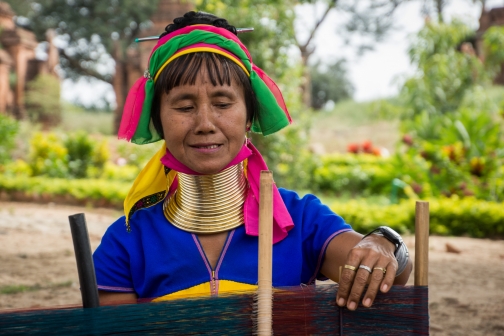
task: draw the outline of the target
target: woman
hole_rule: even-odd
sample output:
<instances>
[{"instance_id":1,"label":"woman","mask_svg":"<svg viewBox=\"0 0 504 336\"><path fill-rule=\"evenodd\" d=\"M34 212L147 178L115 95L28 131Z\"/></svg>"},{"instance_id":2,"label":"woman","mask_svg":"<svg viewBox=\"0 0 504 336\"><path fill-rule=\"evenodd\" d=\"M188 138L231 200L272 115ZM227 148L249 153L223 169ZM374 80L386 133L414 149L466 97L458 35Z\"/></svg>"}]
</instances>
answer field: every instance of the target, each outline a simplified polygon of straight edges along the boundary
<instances>
[{"instance_id":1,"label":"woman","mask_svg":"<svg viewBox=\"0 0 504 336\"><path fill-rule=\"evenodd\" d=\"M257 280L258 172L267 168L260 154L245 136L249 130L267 135L276 132L291 122L280 92L272 80L252 63L250 54L237 37L235 28L222 19L209 14L189 12L168 26L151 54L149 68L131 90L127 100L119 135L140 145L163 139L165 143L137 178L125 202L125 215L108 229L94 255L101 304L142 299L165 300L180 296L219 294L225 292L255 289ZM396 233L386 227L363 237L311 194L300 199L294 192L274 187L273 285L277 287L312 283L321 276L340 282L337 304L356 310L368 279L369 285L362 300L364 306L370 307L378 291L387 292L393 284L405 284L412 269L405 245ZM339 266L344 267L339 280Z\"/></svg>"}]
</instances>

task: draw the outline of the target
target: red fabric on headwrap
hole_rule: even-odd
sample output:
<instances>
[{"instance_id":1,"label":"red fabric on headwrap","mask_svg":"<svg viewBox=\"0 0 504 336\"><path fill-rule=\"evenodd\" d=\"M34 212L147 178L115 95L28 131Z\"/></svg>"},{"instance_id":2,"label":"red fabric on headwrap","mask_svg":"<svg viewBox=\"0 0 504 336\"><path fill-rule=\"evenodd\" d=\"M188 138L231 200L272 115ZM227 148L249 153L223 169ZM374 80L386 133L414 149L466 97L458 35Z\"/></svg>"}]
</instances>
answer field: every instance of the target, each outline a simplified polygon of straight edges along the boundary
<instances>
[{"instance_id":1,"label":"red fabric on headwrap","mask_svg":"<svg viewBox=\"0 0 504 336\"><path fill-rule=\"evenodd\" d=\"M258 236L259 232L259 188L260 174L261 170L269 170L259 151L247 140L237 155L223 170L239 163L247 159L247 179L250 187L244 205L244 220L245 230L248 235L254 236ZM273 245L287 237L289 230L293 228L294 224L290 215L276 186L277 185L273 185ZM203 175L192 170L183 164L172 155L167 149L165 154L161 159L161 163L169 168L182 173L193 175ZM174 191L179 181L174 181L170 188L170 194Z\"/></svg>"}]
</instances>

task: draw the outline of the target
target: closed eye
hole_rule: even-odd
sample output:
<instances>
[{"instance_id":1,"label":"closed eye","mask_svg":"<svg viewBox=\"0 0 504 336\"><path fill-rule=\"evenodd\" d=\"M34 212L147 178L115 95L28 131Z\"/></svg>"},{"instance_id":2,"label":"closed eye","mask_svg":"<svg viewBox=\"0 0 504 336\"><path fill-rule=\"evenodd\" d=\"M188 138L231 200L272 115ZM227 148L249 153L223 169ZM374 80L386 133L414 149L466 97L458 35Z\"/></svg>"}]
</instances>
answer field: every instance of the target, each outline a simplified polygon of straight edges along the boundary
<instances>
[{"instance_id":1,"label":"closed eye","mask_svg":"<svg viewBox=\"0 0 504 336\"><path fill-rule=\"evenodd\" d=\"M218 103L216 104L215 105L215 106L221 109L226 109L230 107L231 107L232 104L230 103Z\"/></svg>"},{"instance_id":2,"label":"closed eye","mask_svg":"<svg viewBox=\"0 0 504 336\"><path fill-rule=\"evenodd\" d=\"M185 112L190 112L193 108L193 106L186 106L182 107L174 108L176 111Z\"/></svg>"}]
</instances>

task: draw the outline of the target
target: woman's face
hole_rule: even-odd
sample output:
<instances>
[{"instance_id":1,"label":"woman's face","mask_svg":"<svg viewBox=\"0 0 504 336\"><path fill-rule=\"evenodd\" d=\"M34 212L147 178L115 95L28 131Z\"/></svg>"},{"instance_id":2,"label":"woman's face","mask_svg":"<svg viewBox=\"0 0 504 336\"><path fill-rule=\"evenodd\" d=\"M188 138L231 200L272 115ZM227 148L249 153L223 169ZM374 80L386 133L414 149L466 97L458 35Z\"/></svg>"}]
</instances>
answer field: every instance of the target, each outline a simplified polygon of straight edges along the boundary
<instances>
[{"instance_id":1,"label":"woman's face","mask_svg":"<svg viewBox=\"0 0 504 336\"><path fill-rule=\"evenodd\" d=\"M250 124L247 120L247 115L243 88L232 80L231 86L213 86L208 77L206 68L202 68L194 85L186 85L174 87L168 94L164 93L161 97L160 116L167 148L173 155L177 159L191 169L202 174L214 174L220 171L237 155L244 143L246 131Z\"/></svg>"}]
</instances>

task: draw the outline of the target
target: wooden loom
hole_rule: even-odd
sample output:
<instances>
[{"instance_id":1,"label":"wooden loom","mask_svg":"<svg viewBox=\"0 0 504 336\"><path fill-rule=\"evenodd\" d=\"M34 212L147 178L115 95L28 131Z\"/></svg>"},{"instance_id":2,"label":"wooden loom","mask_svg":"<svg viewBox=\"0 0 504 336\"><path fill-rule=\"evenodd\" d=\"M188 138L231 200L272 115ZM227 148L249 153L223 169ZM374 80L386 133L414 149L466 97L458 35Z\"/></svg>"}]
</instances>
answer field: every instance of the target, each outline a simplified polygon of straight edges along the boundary
<instances>
[{"instance_id":1,"label":"wooden loom","mask_svg":"<svg viewBox=\"0 0 504 336\"><path fill-rule=\"evenodd\" d=\"M43 335L107 335L128 333L171 335L245 335L249 334L266 335L378 335L429 335L428 310L428 257L429 211L427 202L416 202L415 239L415 259L414 286L393 286L387 294L378 294L371 308L360 307L355 311L350 311L335 304L338 285L303 286L292 288L272 289L272 177L270 172L261 172L260 196L259 268L257 293L240 293L215 297L190 298L164 302L100 307L91 250L84 215L78 214L69 217L78 269L83 305L79 307L0 313L0 335L32 334Z\"/></svg>"}]
</instances>

